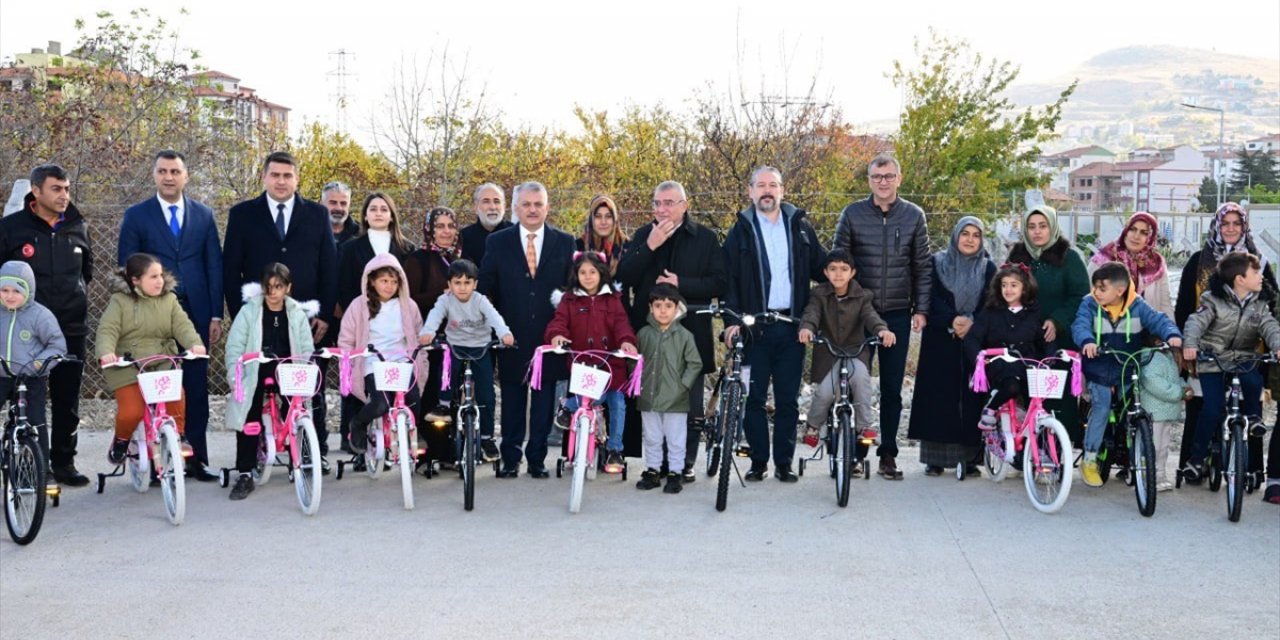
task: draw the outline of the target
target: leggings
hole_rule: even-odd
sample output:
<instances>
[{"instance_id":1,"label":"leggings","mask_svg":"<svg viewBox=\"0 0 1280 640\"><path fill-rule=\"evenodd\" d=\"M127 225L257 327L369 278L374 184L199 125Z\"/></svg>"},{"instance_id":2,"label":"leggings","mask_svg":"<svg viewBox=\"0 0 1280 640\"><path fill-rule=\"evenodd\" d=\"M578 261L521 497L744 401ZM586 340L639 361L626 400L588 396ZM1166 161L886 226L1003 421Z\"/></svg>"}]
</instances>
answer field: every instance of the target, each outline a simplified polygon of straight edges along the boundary
<instances>
[{"instance_id":1,"label":"leggings","mask_svg":"<svg viewBox=\"0 0 1280 640\"><path fill-rule=\"evenodd\" d=\"M138 384L134 383L118 389L114 392L117 402L117 411L115 425L115 437L121 439L129 439L138 425L144 418L145 403ZM165 403L167 414L175 419L177 429L180 435L184 433L185 427L185 395L177 401Z\"/></svg>"}]
</instances>

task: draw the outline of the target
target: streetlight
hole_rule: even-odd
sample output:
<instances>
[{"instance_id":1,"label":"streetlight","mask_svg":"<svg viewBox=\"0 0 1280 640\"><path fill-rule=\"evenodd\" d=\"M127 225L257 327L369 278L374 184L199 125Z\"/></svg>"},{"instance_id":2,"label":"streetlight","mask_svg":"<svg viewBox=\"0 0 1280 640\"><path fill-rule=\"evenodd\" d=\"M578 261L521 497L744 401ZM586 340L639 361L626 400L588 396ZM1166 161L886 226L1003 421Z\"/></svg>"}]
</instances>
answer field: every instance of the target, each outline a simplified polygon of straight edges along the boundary
<instances>
[{"instance_id":1,"label":"streetlight","mask_svg":"<svg viewBox=\"0 0 1280 640\"><path fill-rule=\"evenodd\" d=\"M1200 106L1181 102L1181 106L1194 109L1219 112L1220 118L1220 132L1218 154L1223 153L1224 137L1224 132L1225 110L1220 108ZM1217 186L1217 205L1220 207L1223 201L1223 189L1221 171L1215 171L1214 179ZM1220 158L1217 162L1221 163Z\"/></svg>"}]
</instances>

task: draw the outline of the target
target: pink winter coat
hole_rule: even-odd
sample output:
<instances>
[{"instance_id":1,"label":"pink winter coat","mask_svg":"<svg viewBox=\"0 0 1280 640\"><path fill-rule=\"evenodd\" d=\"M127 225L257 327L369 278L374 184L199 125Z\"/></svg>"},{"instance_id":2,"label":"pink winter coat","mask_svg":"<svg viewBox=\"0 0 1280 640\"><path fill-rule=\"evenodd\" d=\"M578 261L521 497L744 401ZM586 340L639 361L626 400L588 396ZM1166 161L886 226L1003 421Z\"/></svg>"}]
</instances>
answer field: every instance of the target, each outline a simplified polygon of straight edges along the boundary
<instances>
[{"instance_id":1,"label":"pink winter coat","mask_svg":"<svg viewBox=\"0 0 1280 640\"><path fill-rule=\"evenodd\" d=\"M356 351L364 349L370 342L369 325L371 320L368 304L368 297L375 294L369 287L368 276L373 271L390 265L399 273L399 289L398 294L404 337L404 350L411 352L417 345L417 337L423 323L419 310L409 294L405 272L397 259L389 253L375 257L366 264L361 279L361 294L347 308L342 318L338 344L340 349ZM363 402L369 401L365 386L365 358L361 357L351 361L352 394ZM425 354L415 362L415 379L420 392L429 374Z\"/></svg>"}]
</instances>

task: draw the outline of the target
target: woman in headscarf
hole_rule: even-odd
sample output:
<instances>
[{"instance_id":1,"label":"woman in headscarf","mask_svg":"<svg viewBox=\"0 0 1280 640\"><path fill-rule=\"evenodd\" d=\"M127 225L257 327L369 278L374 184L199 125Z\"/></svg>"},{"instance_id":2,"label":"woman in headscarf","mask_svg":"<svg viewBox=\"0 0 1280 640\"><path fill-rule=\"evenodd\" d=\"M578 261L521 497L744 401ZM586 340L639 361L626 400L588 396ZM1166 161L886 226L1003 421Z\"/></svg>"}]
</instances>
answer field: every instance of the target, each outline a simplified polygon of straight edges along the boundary
<instances>
[{"instance_id":1,"label":"woman in headscarf","mask_svg":"<svg viewBox=\"0 0 1280 640\"><path fill-rule=\"evenodd\" d=\"M1227 202L1218 208L1211 223L1202 249L1191 255L1183 270L1175 305L1174 319L1180 330L1184 329L1187 319L1198 309L1200 297L1207 288L1209 279L1216 270L1218 262L1227 254L1233 252L1246 252L1258 258L1263 267L1263 287L1273 293L1277 293L1277 281L1273 268L1258 250L1250 229L1248 213L1237 203ZM1204 399L1197 395L1187 401L1184 433L1195 433ZM1263 467L1263 455L1262 438L1249 437L1249 472L1261 474ZM1183 437L1179 468L1185 467L1190 454L1191 438ZM1273 437L1268 455L1273 460L1280 460L1280 438ZM1277 473L1273 476L1280 484L1280 463L1273 463Z\"/></svg>"},{"instance_id":2,"label":"woman in headscarf","mask_svg":"<svg viewBox=\"0 0 1280 640\"><path fill-rule=\"evenodd\" d=\"M1138 295L1142 296L1149 306L1173 319L1173 306L1165 260L1156 248L1157 242L1158 222L1154 215L1146 212L1135 212L1128 220L1118 239L1103 246L1093 257L1088 266L1090 274L1103 264L1113 261L1121 262L1127 267Z\"/></svg>"},{"instance_id":3,"label":"woman in headscarf","mask_svg":"<svg viewBox=\"0 0 1280 640\"><path fill-rule=\"evenodd\" d=\"M964 361L963 340L983 302L983 295L997 268L984 247L985 226L977 217L965 216L954 226L948 248L933 255L933 278L928 320L922 333L908 437L920 441L921 462L926 466L925 475L938 476L947 468L965 464L968 474L976 474L980 451L979 420L983 398L968 389L974 363Z\"/></svg>"},{"instance_id":4,"label":"woman in headscarf","mask_svg":"<svg viewBox=\"0 0 1280 640\"><path fill-rule=\"evenodd\" d=\"M1014 244L1007 261L1027 265L1035 278L1039 289L1038 299L1041 313L1044 318L1045 339L1050 350L1077 349L1071 338L1070 328L1083 298L1092 289L1084 258L1061 233L1056 209L1041 204L1027 212L1022 219L1022 241ZM1045 400L1045 408L1053 413L1067 429L1074 443L1082 443L1083 429L1077 399L1072 396L1056 400Z\"/></svg>"},{"instance_id":5,"label":"woman in headscarf","mask_svg":"<svg viewBox=\"0 0 1280 640\"><path fill-rule=\"evenodd\" d=\"M605 255L611 274L616 274L617 266L623 251L624 246L628 240L622 229L617 206L610 196L602 194L594 197L587 208L587 218L584 225L583 234L577 239L576 248L580 251L591 251Z\"/></svg>"}]
</instances>

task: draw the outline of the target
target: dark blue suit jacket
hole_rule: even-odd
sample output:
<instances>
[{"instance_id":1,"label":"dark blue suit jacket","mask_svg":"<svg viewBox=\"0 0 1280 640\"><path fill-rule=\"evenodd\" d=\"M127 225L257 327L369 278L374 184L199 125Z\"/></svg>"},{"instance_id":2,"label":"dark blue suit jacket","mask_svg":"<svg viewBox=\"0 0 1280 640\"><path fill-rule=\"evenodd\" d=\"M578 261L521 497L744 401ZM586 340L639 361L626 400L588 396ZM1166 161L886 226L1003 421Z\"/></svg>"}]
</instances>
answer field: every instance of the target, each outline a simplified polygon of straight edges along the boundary
<instances>
[{"instance_id":1,"label":"dark blue suit jacket","mask_svg":"<svg viewBox=\"0 0 1280 640\"><path fill-rule=\"evenodd\" d=\"M259 282L267 263L280 262L289 268L292 280L292 297L300 301L317 300L320 304L319 318L333 325L335 321L333 315L337 294L337 261L336 248L327 209L319 203L307 200L296 194L288 227L283 242L278 236L274 220L274 211L270 211L267 197L265 191L256 198L239 203L229 210L223 254L224 268L224 285L227 307L233 318L242 305L241 286L248 282Z\"/></svg>"},{"instance_id":2,"label":"dark blue suit jacket","mask_svg":"<svg viewBox=\"0 0 1280 640\"><path fill-rule=\"evenodd\" d=\"M177 277L179 298L185 296L195 325L201 336L206 336L210 320L215 317L222 317L223 291L223 261L218 232L211 209L207 205L184 196L184 215L182 229L177 239L173 235L168 224L169 212L162 209L157 197L152 197L127 209L120 229L118 245L118 264L123 265L129 256L138 252L145 252L158 258L164 267Z\"/></svg>"},{"instance_id":3,"label":"dark blue suit jacket","mask_svg":"<svg viewBox=\"0 0 1280 640\"><path fill-rule=\"evenodd\" d=\"M523 227L517 225L494 232L487 238L484 258L480 270L479 288L491 301L513 333L518 349L498 351L502 383L519 383L525 375L525 368L531 359L535 348L541 344L544 332L554 315L555 309L551 303L551 293L566 283L574 251L574 240L572 236L547 224L536 277L530 277L525 254L525 241Z\"/></svg>"}]
</instances>

